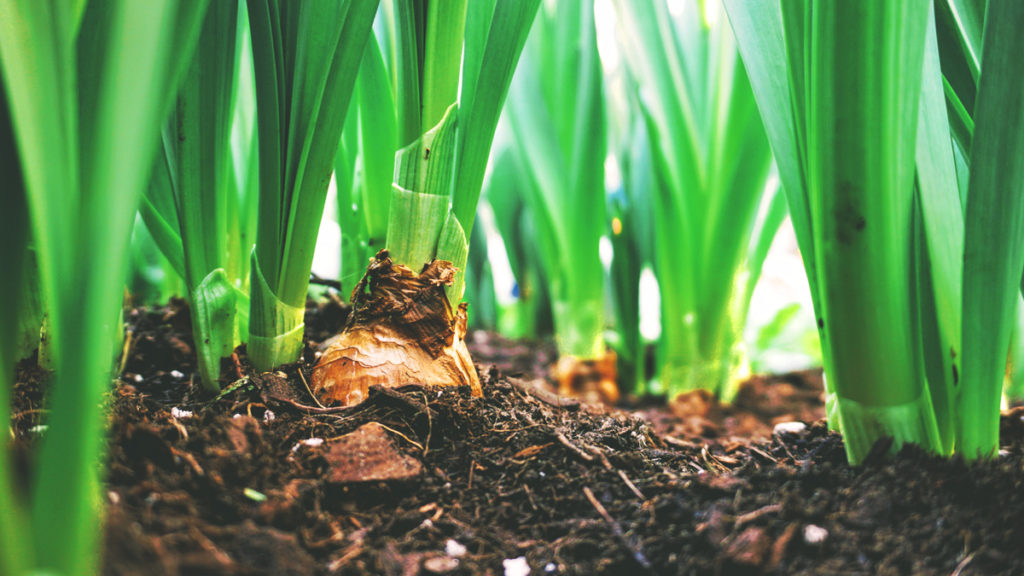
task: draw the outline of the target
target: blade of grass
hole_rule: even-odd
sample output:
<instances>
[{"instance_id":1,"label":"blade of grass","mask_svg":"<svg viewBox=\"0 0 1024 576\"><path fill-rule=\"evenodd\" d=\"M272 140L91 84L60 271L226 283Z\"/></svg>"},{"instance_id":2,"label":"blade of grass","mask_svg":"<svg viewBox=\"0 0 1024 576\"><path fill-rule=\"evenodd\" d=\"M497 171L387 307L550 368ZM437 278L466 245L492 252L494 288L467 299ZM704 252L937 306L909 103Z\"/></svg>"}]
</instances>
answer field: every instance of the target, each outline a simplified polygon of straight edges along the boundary
<instances>
[{"instance_id":1,"label":"blade of grass","mask_svg":"<svg viewBox=\"0 0 1024 576\"><path fill-rule=\"evenodd\" d=\"M255 65L260 167L260 191L258 231L252 264L249 355L257 369L264 370L297 359L302 347L304 305L315 244L324 207L333 161L340 139L358 67L378 3L369 1L291 3L271 0L250 0L248 4Z\"/></svg>"},{"instance_id":2,"label":"blade of grass","mask_svg":"<svg viewBox=\"0 0 1024 576\"><path fill-rule=\"evenodd\" d=\"M466 14L466 28L459 102L460 112L457 157L458 168L456 172L452 202L452 210L463 231L471 230L482 188L487 162L498 121L514 72L541 0L474 0L468 3Z\"/></svg>"},{"instance_id":3,"label":"blade of grass","mask_svg":"<svg viewBox=\"0 0 1024 576\"><path fill-rule=\"evenodd\" d=\"M928 374L928 383L944 453L951 454L954 439L953 408L953 394L958 383L961 345L961 318L960 314L963 242L963 209L958 188L937 43L934 27L934 12L932 8L926 35L921 98L916 143L916 175L929 267L928 281L932 292L930 298L933 305L923 307L924 314L935 314L936 349L925 351L926 364L935 366Z\"/></svg>"},{"instance_id":4,"label":"blade of grass","mask_svg":"<svg viewBox=\"0 0 1024 576\"><path fill-rule=\"evenodd\" d=\"M959 419L957 423L957 442L966 459L994 456L998 450L1000 393L1024 262L1024 77L1019 72L1019 57L1024 51L1024 4L1010 0L990 0L986 17L982 66L974 117L976 134L971 150L970 191L966 209L963 294L963 383L959 388Z\"/></svg>"}]
</instances>

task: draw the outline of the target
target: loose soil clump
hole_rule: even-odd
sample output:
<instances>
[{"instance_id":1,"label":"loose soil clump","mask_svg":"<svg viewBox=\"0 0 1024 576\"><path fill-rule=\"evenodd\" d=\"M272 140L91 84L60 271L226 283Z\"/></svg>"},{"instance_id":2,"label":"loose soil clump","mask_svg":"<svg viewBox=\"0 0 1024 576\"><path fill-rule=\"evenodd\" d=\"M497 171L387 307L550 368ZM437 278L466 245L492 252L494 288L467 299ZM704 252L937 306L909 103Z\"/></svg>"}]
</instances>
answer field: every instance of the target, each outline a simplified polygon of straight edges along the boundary
<instances>
[{"instance_id":1,"label":"loose soil clump","mask_svg":"<svg viewBox=\"0 0 1024 576\"><path fill-rule=\"evenodd\" d=\"M973 466L906 448L895 458L884 458L885 445L860 468L847 466L841 438L825 429L815 374L790 375L773 383L756 379L730 408L697 402L693 408L610 410L555 396L539 379L553 354L550 344L532 346L478 333L467 338L481 373L483 397L473 397L469 388L370 387L367 401L346 409L321 409L306 388L316 354L307 346L305 360L274 373L251 375L243 353L223 363L226 392L216 399L204 398L192 374L189 316L180 301L163 308L129 311L132 343L122 379L112 391L108 466L104 494L107 507L104 573L122 575L281 574L515 574L526 565L535 574L1024 574L1024 519L1024 410L1003 414L1001 458ZM29 359L19 367L14 416L15 451L24 484L41 431L47 375ZM312 342L325 341L344 319L345 309L331 304L308 309L307 325ZM774 425L788 419L809 420L806 425Z\"/></svg>"}]
</instances>

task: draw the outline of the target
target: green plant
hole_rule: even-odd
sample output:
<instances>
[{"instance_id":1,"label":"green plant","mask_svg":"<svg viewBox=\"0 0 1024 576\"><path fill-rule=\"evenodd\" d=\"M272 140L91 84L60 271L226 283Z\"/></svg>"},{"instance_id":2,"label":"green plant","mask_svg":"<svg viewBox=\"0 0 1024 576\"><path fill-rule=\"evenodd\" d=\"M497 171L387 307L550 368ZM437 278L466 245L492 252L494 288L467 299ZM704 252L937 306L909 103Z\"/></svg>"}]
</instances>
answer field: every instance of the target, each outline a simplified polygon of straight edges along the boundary
<instances>
[{"instance_id":1,"label":"green plant","mask_svg":"<svg viewBox=\"0 0 1024 576\"><path fill-rule=\"evenodd\" d=\"M614 2L626 42L623 49L649 136L655 184L653 197L655 269L662 301L662 333L657 364L661 383L671 396L695 388L707 388L728 402L746 369L742 333L750 297L768 247L785 215L785 201L774 192L765 194L773 158L746 74L719 2L690 0L678 3L680 15L672 13L662 0L620 1ZM767 203L766 218L757 221L761 203Z\"/></svg>"},{"instance_id":2,"label":"green plant","mask_svg":"<svg viewBox=\"0 0 1024 576\"><path fill-rule=\"evenodd\" d=\"M326 401L352 403L362 398L371 382L413 380L432 385L460 383L480 387L463 340L467 320L461 303L468 255L468 232L472 228L493 134L510 79L539 0L519 2L492 0L432 3L410 0L395 0L383 4L383 20L379 27L381 59L389 74L395 108L395 149L389 149L390 130L383 131L383 145L364 138L360 143L363 167L384 165L383 158L393 153L394 170L391 190L385 190L367 169L366 185L359 198L362 208L384 205L375 195L390 194L384 252L375 258L354 292L353 314L340 338L321 358L312 386ZM383 93L377 57L371 45L365 86ZM380 211L367 215L367 238L373 238ZM444 298L437 299L435 287L446 286Z\"/></svg>"},{"instance_id":3,"label":"green plant","mask_svg":"<svg viewBox=\"0 0 1024 576\"><path fill-rule=\"evenodd\" d=\"M538 223L528 206L527 197L531 183L520 176L524 173L520 158L511 141L511 131L506 122L500 122L491 161L491 170L484 187L484 199L492 214L494 231L501 240L501 253L493 254L481 253L470 256L490 260L507 259L510 278L496 274L491 286L495 301L495 329L509 338L540 338L550 335L553 330L549 289L542 264L541 247L536 240ZM503 263L492 260L488 265L497 269ZM483 227L478 224L474 229L474 235Z\"/></svg>"},{"instance_id":4,"label":"green plant","mask_svg":"<svg viewBox=\"0 0 1024 576\"><path fill-rule=\"evenodd\" d=\"M241 262L248 258L251 247L231 241L245 237L229 201L238 196L231 146L231 130L235 107L238 63L242 55L237 1L225 0L217 2L208 10L195 54L183 80L177 99L162 134L162 149L141 207L141 213L153 237L186 283L199 370L203 385L210 394L219 391L220 359L231 354L246 329L248 294L242 291Z\"/></svg>"},{"instance_id":5,"label":"green plant","mask_svg":"<svg viewBox=\"0 0 1024 576\"><path fill-rule=\"evenodd\" d=\"M608 233L613 251L610 267L610 282L614 312L610 345L616 352L619 364L619 380L622 387L637 394L647 393L646 352L647 346L641 334L640 301L641 277L645 268L652 267L655 253L654 244L653 221L654 179L650 143L644 122L633 102L627 103L630 119L618 147L618 164L622 180L620 187L608 195Z\"/></svg>"},{"instance_id":6,"label":"green plant","mask_svg":"<svg viewBox=\"0 0 1024 576\"><path fill-rule=\"evenodd\" d=\"M506 110L522 172L530 179L523 192L532 220L544 275L550 293L557 345L561 355L589 361L604 356L605 304L604 272L599 255L599 244L605 225L604 159L606 154L605 114L601 65L597 48L593 1L568 1L543 5L515 77Z\"/></svg>"},{"instance_id":7,"label":"green plant","mask_svg":"<svg viewBox=\"0 0 1024 576\"><path fill-rule=\"evenodd\" d=\"M989 0L982 36L977 3L956 0L940 3L941 47L931 2L808 3L772 0L750 3L726 2L772 143L808 274L821 333L826 372L835 410L831 421L843 432L850 462L860 462L878 438L893 437L895 448L909 441L942 453L958 452L970 459L994 455L998 447L999 398L1024 261L1024 82L1012 63L1023 47L1024 4L1001 0ZM967 77L953 64L966 62Z\"/></svg>"},{"instance_id":8,"label":"green plant","mask_svg":"<svg viewBox=\"0 0 1024 576\"><path fill-rule=\"evenodd\" d=\"M206 2L99 0L87 2L4 0L0 4L0 65L12 127L10 140L17 144L17 162L9 150L4 153L4 164L19 163L24 186L4 193L15 212L4 211L4 217L29 216L4 225L3 259L16 271L30 232L35 246L56 371L49 399L50 412L31 485L30 506L25 508L13 485L6 450L0 462L0 568L6 574L40 573L89 574L98 572L98 493L103 424L102 398L109 385L114 352L117 348L129 237L138 198L152 166L159 131L198 36ZM5 315L1 323L5 340L0 370L5 401L14 367L8 342L13 318ZM0 429L9 430L7 401L0 406ZM19 283L4 282L5 290Z\"/></svg>"},{"instance_id":9,"label":"green plant","mask_svg":"<svg viewBox=\"0 0 1024 576\"><path fill-rule=\"evenodd\" d=\"M324 206L334 158L341 136L357 72L378 2L374 0L295 2L276 0L250 0L248 4L255 74L259 156L259 205L256 240L251 265L248 355L257 370L269 370L278 365L297 360L303 345L303 318L314 249Z\"/></svg>"}]
</instances>

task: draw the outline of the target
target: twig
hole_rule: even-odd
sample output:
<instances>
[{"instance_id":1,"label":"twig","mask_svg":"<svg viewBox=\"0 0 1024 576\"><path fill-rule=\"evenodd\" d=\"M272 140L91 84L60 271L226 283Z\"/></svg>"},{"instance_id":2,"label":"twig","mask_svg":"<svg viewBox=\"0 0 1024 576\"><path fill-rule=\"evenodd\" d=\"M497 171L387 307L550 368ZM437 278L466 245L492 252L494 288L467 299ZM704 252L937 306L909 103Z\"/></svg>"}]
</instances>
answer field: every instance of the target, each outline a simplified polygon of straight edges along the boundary
<instances>
[{"instance_id":1,"label":"twig","mask_svg":"<svg viewBox=\"0 0 1024 576\"><path fill-rule=\"evenodd\" d=\"M424 448L422 444L411 439L406 435L397 430L380 423L381 422L376 422L380 427L393 433L401 437L414 446L418 448L422 451Z\"/></svg>"},{"instance_id":2,"label":"twig","mask_svg":"<svg viewBox=\"0 0 1024 576\"><path fill-rule=\"evenodd\" d=\"M297 371L307 391L318 407L322 409L325 408L322 403L320 403L318 399L312 392L305 377L301 368Z\"/></svg>"},{"instance_id":3,"label":"twig","mask_svg":"<svg viewBox=\"0 0 1024 576\"><path fill-rule=\"evenodd\" d=\"M590 462L594 461L594 455L589 454L579 447L574 444L559 431L553 430L554 434L561 444L568 448L585 461Z\"/></svg>"},{"instance_id":4,"label":"twig","mask_svg":"<svg viewBox=\"0 0 1024 576\"><path fill-rule=\"evenodd\" d=\"M973 552L969 554L962 560L960 562L950 576L960 576L963 571L972 561L975 555Z\"/></svg>"},{"instance_id":5,"label":"twig","mask_svg":"<svg viewBox=\"0 0 1024 576\"><path fill-rule=\"evenodd\" d=\"M629 478L623 470L619 469L617 471L620 477L630 490L642 501L646 501L646 498L642 492L638 488Z\"/></svg>"},{"instance_id":6,"label":"twig","mask_svg":"<svg viewBox=\"0 0 1024 576\"><path fill-rule=\"evenodd\" d=\"M308 406L291 399L274 396L270 396L270 399L281 403L286 404L310 414L335 414L348 412L354 408L354 406L322 407Z\"/></svg>"},{"instance_id":7,"label":"twig","mask_svg":"<svg viewBox=\"0 0 1024 576\"><path fill-rule=\"evenodd\" d=\"M620 525L611 516L602 504L598 501L590 488L585 486L583 489L584 494L601 517L610 525L615 536L626 549L630 551L633 558L638 564L649 571L651 570L652 566L650 562L639 548L632 545L626 537Z\"/></svg>"},{"instance_id":8,"label":"twig","mask_svg":"<svg viewBox=\"0 0 1024 576\"><path fill-rule=\"evenodd\" d=\"M323 278L314 273L311 273L309 283L314 284L326 286L332 288L340 292L341 290L341 282L336 280L331 279Z\"/></svg>"},{"instance_id":9,"label":"twig","mask_svg":"<svg viewBox=\"0 0 1024 576\"><path fill-rule=\"evenodd\" d=\"M777 504L771 504L750 512L742 514L736 517L735 526L738 528L745 524L768 514L780 512L783 509L781 504L775 503Z\"/></svg>"},{"instance_id":10,"label":"twig","mask_svg":"<svg viewBox=\"0 0 1024 576\"><path fill-rule=\"evenodd\" d=\"M562 396L551 391L542 386L538 385L519 379L514 379L510 378L509 380L515 388L525 394L553 407L562 408L566 410L573 411L580 409L580 404L579 400Z\"/></svg>"},{"instance_id":11,"label":"twig","mask_svg":"<svg viewBox=\"0 0 1024 576\"><path fill-rule=\"evenodd\" d=\"M118 374L123 374L127 362L132 346L134 331L132 328L128 328L127 327L118 370Z\"/></svg>"}]
</instances>

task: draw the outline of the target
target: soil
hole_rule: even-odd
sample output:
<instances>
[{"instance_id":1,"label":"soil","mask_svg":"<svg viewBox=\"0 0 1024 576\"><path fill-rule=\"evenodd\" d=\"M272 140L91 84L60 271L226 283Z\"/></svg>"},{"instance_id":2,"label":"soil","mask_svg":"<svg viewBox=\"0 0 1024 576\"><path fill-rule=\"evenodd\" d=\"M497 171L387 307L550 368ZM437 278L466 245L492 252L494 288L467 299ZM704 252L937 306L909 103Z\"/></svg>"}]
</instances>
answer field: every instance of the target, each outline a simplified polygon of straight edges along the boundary
<instances>
[{"instance_id":1,"label":"soil","mask_svg":"<svg viewBox=\"0 0 1024 576\"><path fill-rule=\"evenodd\" d=\"M305 360L274 373L250 376L243 349L223 366L225 393L215 400L203 396L193 377L189 315L180 301L166 307L128 311L131 343L122 378L110 395L110 439L106 486L105 574L133 575L274 574L497 574L722 574L1024 574L1024 490L1024 410L1003 414L1003 454L995 461L973 466L906 448L895 458L883 458L884 446L860 468L847 466L841 439L821 422L820 375L812 372L751 380L727 409L698 394L665 408L639 399L626 408L608 409L554 396L543 378L556 353L550 343L510 342L484 332L468 337L483 380L483 398L471 397L468 389L372 388L365 403L343 410L318 410L306 388L315 351L307 346ZM39 436L47 375L30 359L20 364L15 395L15 452L24 483ZM307 310L307 333L313 343L326 339L344 318L347 309L330 302Z\"/></svg>"}]
</instances>

